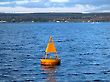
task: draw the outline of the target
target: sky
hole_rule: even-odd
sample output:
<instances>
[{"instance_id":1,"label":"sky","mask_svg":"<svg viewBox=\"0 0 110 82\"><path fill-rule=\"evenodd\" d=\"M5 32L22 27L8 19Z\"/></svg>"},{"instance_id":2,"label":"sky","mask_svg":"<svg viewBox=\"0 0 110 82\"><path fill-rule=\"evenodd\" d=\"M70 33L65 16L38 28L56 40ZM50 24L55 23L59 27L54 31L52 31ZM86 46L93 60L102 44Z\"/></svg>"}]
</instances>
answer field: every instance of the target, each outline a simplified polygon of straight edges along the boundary
<instances>
[{"instance_id":1,"label":"sky","mask_svg":"<svg viewBox=\"0 0 110 82\"><path fill-rule=\"evenodd\" d=\"M9 13L39 13L54 12L58 13L58 12L77 13L85 13L100 12L110 12L110 0L0 0L0 12Z\"/></svg>"}]
</instances>

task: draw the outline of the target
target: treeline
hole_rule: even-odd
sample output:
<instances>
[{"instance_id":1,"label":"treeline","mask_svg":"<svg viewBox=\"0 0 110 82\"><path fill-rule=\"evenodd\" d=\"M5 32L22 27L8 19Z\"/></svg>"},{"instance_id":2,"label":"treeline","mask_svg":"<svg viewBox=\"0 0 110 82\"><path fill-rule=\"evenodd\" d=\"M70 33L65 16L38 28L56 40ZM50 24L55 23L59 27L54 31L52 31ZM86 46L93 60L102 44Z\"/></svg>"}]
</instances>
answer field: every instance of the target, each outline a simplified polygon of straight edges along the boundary
<instances>
[{"instance_id":1,"label":"treeline","mask_svg":"<svg viewBox=\"0 0 110 82\"><path fill-rule=\"evenodd\" d=\"M20 14L14 13L0 13L0 22L110 22L110 13L31 13L25 14L21 13L23 14L19 13Z\"/></svg>"}]
</instances>

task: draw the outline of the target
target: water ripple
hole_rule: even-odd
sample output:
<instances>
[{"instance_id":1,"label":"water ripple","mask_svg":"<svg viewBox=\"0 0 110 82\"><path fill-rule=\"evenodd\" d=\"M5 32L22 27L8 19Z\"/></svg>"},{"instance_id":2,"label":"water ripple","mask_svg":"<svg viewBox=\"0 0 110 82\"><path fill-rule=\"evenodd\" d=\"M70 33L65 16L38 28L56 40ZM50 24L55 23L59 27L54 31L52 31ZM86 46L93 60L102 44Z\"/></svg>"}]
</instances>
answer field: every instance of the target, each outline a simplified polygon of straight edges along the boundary
<instances>
[{"instance_id":1,"label":"water ripple","mask_svg":"<svg viewBox=\"0 0 110 82\"><path fill-rule=\"evenodd\" d=\"M21 23L23 24L17 23L7 23L5 24L0 24L0 82L82 82L84 81L89 82L109 82L110 80L110 63L109 65L110 59L110 31L109 26L110 28L110 23L101 23L92 25L89 23L31 23L33 24L29 23ZM58 54L61 59L61 65L56 67L41 67L40 64L40 59L45 53L45 49L50 35L54 36L53 37Z\"/></svg>"}]
</instances>

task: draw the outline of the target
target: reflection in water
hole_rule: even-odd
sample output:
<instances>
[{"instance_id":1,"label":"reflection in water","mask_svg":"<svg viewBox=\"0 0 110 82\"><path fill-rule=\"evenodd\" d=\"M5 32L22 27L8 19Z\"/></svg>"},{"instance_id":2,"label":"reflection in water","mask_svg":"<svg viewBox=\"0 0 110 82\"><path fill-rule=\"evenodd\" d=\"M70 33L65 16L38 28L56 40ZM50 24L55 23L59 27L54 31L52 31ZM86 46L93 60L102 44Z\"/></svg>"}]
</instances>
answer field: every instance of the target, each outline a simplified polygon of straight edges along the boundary
<instances>
[{"instance_id":1,"label":"reflection in water","mask_svg":"<svg viewBox=\"0 0 110 82\"><path fill-rule=\"evenodd\" d=\"M56 66L41 66L42 71L45 71L43 72L47 75L46 79L46 82L57 82L55 78L55 74Z\"/></svg>"}]
</instances>

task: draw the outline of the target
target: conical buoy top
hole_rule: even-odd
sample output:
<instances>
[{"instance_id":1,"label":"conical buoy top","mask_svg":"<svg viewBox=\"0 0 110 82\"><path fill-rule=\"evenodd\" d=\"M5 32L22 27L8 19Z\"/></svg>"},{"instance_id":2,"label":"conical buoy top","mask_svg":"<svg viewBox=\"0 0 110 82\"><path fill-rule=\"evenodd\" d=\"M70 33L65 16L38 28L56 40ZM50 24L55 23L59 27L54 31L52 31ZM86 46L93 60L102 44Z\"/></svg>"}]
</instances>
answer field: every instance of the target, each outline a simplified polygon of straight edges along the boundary
<instances>
[{"instance_id":1,"label":"conical buoy top","mask_svg":"<svg viewBox=\"0 0 110 82\"><path fill-rule=\"evenodd\" d=\"M48 53L56 53L56 50L53 39L52 40L52 36L50 36L47 46L45 52Z\"/></svg>"}]
</instances>

